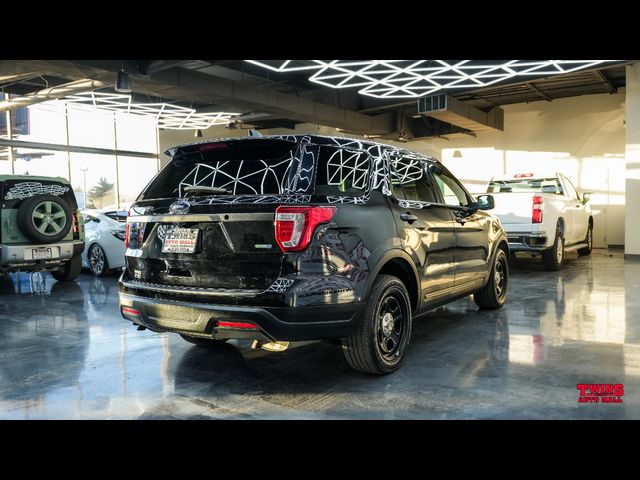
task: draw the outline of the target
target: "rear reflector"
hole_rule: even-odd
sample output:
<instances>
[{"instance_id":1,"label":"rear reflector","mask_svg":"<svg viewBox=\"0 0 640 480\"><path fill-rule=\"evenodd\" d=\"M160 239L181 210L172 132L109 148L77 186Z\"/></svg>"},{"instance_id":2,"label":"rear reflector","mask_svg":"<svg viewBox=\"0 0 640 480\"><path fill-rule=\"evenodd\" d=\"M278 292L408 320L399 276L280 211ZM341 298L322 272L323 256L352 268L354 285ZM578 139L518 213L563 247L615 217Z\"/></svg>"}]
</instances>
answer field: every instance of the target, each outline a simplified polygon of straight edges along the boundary
<instances>
[{"instance_id":1,"label":"rear reflector","mask_svg":"<svg viewBox=\"0 0 640 480\"><path fill-rule=\"evenodd\" d=\"M276 209L275 224L275 233L276 241L283 252L292 252L304 250L309 244L313 233L318 225L330 221L334 214L336 209L335 207L302 207L280 206Z\"/></svg>"},{"instance_id":2,"label":"rear reflector","mask_svg":"<svg viewBox=\"0 0 640 480\"><path fill-rule=\"evenodd\" d=\"M128 307L122 307L121 310L123 314L126 314L136 316L141 316L141 312L135 309Z\"/></svg>"},{"instance_id":3,"label":"rear reflector","mask_svg":"<svg viewBox=\"0 0 640 480\"><path fill-rule=\"evenodd\" d=\"M542 223L543 219L542 205L543 201L543 197L535 195L532 199L533 203L532 208L532 223Z\"/></svg>"},{"instance_id":4,"label":"rear reflector","mask_svg":"<svg viewBox=\"0 0 640 480\"><path fill-rule=\"evenodd\" d=\"M242 329L257 329L259 328L255 325L250 323L236 322L221 321L217 321L216 326L219 327L223 328Z\"/></svg>"}]
</instances>

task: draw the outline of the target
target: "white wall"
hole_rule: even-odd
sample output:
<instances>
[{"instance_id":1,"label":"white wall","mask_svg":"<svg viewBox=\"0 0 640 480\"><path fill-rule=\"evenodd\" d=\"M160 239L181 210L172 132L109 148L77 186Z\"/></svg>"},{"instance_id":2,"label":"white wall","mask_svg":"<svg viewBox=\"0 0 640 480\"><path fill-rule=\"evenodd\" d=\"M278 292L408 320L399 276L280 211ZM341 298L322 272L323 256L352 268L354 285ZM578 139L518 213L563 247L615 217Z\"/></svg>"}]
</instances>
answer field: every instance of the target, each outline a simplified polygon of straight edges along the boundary
<instances>
[{"instance_id":1,"label":"white wall","mask_svg":"<svg viewBox=\"0 0 640 480\"><path fill-rule=\"evenodd\" d=\"M579 190L594 192L592 203L594 214L594 246L620 245L624 243L625 159L625 130L623 124L625 117L625 93L586 96L505 106L505 131L478 134L477 138L460 134L449 139L425 139L402 144L386 141L438 158L474 193L483 191L492 176L519 172L548 173L561 172L569 176ZM160 132L161 152L173 145L202 140L193 137L193 131L165 131ZM277 129L261 132L265 134L285 133L303 133L351 136L331 128L308 124L297 125L296 130ZM217 127L203 131L203 139L220 137L247 136L247 130L233 130Z\"/></svg>"}]
</instances>

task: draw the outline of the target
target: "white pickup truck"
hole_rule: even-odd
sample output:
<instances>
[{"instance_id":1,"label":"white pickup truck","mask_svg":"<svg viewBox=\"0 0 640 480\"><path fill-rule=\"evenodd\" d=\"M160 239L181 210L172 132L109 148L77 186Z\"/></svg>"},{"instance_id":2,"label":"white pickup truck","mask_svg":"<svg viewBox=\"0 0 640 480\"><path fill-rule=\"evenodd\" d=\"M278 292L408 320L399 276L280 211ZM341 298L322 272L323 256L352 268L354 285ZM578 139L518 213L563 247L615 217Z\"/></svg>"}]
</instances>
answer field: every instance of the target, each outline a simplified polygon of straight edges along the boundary
<instances>
[{"instance_id":1,"label":"white pickup truck","mask_svg":"<svg viewBox=\"0 0 640 480\"><path fill-rule=\"evenodd\" d=\"M581 196L567 177L559 173L554 176L535 176L531 173L523 173L509 177L493 178L489 183L487 192L494 196L495 208L491 213L499 217L507 234L511 252L528 252L535 256L540 254L546 270L557 270L561 268L566 250L577 250L580 255L590 255L592 246L593 219L589 202L590 193L585 193Z\"/></svg>"}]
</instances>

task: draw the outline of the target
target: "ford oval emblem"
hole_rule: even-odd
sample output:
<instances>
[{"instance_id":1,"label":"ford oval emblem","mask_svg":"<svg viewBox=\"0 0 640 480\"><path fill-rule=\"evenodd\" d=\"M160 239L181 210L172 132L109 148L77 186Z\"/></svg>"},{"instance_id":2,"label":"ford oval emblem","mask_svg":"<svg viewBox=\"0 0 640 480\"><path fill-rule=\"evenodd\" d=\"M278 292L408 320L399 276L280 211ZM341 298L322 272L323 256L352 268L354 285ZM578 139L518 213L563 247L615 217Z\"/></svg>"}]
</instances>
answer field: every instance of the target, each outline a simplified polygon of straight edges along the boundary
<instances>
[{"instance_id":1,"label":"ford oval emblem","mask_svg":"<svg viewBox=\"0 0 640 480\"><path fill-rule=\"evenodd\" d=\"M190 203L184 200L178 200L170 205L169 208L170 212L174 214L187 214L190 208Z\"/></svg>"}]
</instances>

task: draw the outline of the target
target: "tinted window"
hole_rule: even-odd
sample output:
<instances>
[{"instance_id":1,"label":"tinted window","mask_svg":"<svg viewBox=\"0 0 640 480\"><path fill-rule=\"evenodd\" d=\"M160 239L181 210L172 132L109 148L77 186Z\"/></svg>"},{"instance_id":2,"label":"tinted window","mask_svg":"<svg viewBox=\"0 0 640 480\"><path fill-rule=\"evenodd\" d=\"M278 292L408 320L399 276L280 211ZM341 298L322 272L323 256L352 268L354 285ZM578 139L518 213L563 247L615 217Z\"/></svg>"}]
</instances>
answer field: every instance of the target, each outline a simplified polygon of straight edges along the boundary
<instances>
[{"instance_id":1,"label":"tinted window","mask_svg":"<svg viewBox=\"0 0 640 480\"><path fill-rule=\"evenodd\" d=\"M510 180L494 180L490 182L487 191L489 193L552 193L561 195L563 190L559 181L557 178L522 178Z\"/></svg>"},{"instance_id":2,"label":"tinted window","mask_svg":"<svg viewBox=\"0 0 640 480\"><path fill-rule=\"evenodd\" d=\"M332 147L298 143L281 140L245 140L196 145L179 149L173 160L159 173L144 193L141 198L156 198L225 195L272 195L300 193L322 195L361 195L369 183L370 158L367 153Z\"/></svg>"},{"instance_id":3,"label":"tinted window","mask_svg":"<svg viewBox=\"0 0 640 480\"><path fill-rule=\"evenodd\" d=\"M392 159L390 163L391 171L391 183L393 192L396 198L403 200L417 201L435 203L437 202L434 191L425 171L423 162L418 159L412 159L404 158Z\"/></svg>"},{"instance_id":4,"label":"tinted window","mask_svg":"<svg viewBox=\"0 0 640 480\"><path fill-rule=\"evenodd\" d=\"M469 204L469 200L464 189L454 177L437 165L432 165L430 168L432 174L444 200L445 204L455 206L466 206Z\"/></svg>"}]
</instances>

